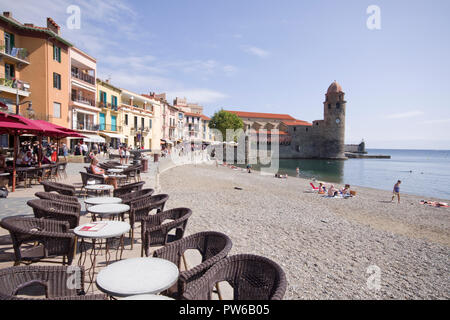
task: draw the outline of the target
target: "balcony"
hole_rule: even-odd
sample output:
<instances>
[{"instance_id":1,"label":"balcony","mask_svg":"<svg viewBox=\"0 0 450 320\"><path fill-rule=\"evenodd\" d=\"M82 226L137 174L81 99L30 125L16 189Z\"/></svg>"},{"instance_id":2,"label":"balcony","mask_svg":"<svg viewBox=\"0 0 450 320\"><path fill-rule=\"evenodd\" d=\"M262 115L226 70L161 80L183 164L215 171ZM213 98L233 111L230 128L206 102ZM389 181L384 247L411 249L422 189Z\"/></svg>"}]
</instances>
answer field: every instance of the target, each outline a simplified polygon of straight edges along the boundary
<instances>
[{"instance_id":1,"label":"balcony","mask_svg":"<svg viewBox=\"0 0 450 320\"><path fill-rule=\"evenodd\" d=\"M80 72L76 72L72 71L71 73L72 77L83 81L92 85L95 85L95 77L92 76L88 74Z\"/></svg>"},{"instance_id":2,"label":"balcony","mask_svg":"<svg viewBox=\"0 0 450 320\"><path fill-rule=\"evenodd\" d=\"M102 131L120 132L122 129L122 127L120 126L109 124L100 124L99 126L99 130Z\"/></svg>"},{"instance_id":3,"label":"balcony","mask_svg":"<svg viewBox=\"0 0 450 320\"><path fill-rule=\"evenodd\" d=\"M100 127L98 124L86 123L81 122L77 122L73 124L73 128L74 130L89 131L99 131Z\"/></svg>"},{"instance_id":4,"label":"balcony","mask_svg":"<svg viewBox=\"0 0 450 320\"><path fill-rule=\"evenodd\" d=\"M118 111L118 106L116 105L112 105L111 103L107 103L103 102L99 101L101 102L97 102L97 107L105 109L109 109L113 111Z\"/></svg>"},{"instance_id":5,"label":"balcony","mask_svg":"<svg viewBox=\"0 0 450 320\"><path fill-rule=\"evenodd\" d=\"M18 48L6 46L4 40L0 40L0 56L2 56L19 64L18 67L20 67L20 64L30 65L28 58L28 52L26 48Z\"/></svg>"},{"instance_id":6,"label":"balcony","mask_svg":"<svg viewBox=\"0 0 450 320\"><path fill-rule=\"evenodd\" d=\"M84 98L86 97L81 97L76 94L72 94L72 101L88 105L94 107L96 106L95 101L94 99Z\"/></svg>"},{"instance_id":7,"label":"balcony","mask_svg":"<svg viewBox=\"0 0 450 320\"><path fill-rule=\"evenodd\" d=\"M0 83L1 91L5 91L14 94L18 94L19 96L23 96L28 97L30 94L30 84L27 82L19 80L13 79L4 78L0 78Z\"/></svg>"}]
</instances>

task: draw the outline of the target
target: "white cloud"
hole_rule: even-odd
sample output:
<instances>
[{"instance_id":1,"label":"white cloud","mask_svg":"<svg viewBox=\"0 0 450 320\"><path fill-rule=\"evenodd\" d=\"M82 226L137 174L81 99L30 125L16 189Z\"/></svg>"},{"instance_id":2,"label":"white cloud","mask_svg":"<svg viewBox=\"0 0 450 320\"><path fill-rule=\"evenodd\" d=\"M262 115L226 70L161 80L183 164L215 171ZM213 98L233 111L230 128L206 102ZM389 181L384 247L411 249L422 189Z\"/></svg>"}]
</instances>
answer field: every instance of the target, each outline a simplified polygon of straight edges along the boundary
<instances>
[{"instance_id":1,"label":"white cloud","mask_svg":"<svg viewBox=\"0 0 450 320\"><path fill-rule=\"evenodd\" d=\"M246 53L257 56L261 58L265 58L269 56L270 54L269 52L263 49L253 46L243 46L242 48Z\"/></svg>"},{"instance_id":2,"label":"white cloud","mask_svg":"<svg viewBox=\"0 0 450 320\"><path fill-rule=\"evenodd\" d=\"M424 112L420 111L411 111L409 112L392 114L387 116L388 119L402 119L416 117L424 114Z\"/></svg>"},{"instance_id":3,"label":"white cloud","mask_svg":"<svg viewBox=\"0 0 450 320\"><path fill-rule=\"evenodd\" d=\"M178 97L186 97L188 101L203 104L213 103L221 100L229 96L218 91L207 89L198 88L196 89L187 89L169 92L168 95L171 99Z\"/></svg>"}]
</instances>

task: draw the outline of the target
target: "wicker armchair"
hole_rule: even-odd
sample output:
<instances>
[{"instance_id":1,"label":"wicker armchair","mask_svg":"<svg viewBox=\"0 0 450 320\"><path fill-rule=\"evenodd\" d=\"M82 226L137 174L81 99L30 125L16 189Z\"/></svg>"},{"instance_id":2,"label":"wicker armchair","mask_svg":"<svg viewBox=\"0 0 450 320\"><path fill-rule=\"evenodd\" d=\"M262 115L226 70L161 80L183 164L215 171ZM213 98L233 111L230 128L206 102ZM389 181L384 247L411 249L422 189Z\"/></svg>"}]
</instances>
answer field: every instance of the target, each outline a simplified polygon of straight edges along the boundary
<instances>
[{"instance_id":1,"label":"wicker armchair","mask_svg":"<svg viewBox=\"0 0 450 320\"><path fill-rule=\"evenodd\" d=\"M68 266L17 266L0 270L0 300L107 300L107 295L103 294L85 295L84 290L84 286L85 272L84 267L78 267L72 271ZM33 288L34 294L38 294L35 290L36 286L41 286L45 293L45 299L38 297L34 298L30 296L18 296L22 293L26 293L27 288ZM71 288L67 283L71 283L71 277L76 277L79 282Z\"/></svg>"},{"instance_id":2,"label":"wicker armchair","mask_svg":"<svg viewBox=\"0 0 450 320\"><path fill-rule=\"evenodd\" d=\"M136 165L138 166L133 166L128 168L124 170L123 170L122 174L127 176L127 182L131 180L132 179L135 181L133 182L138 182L138 170L142 169L141 168L141 165Z\"/></svg>"},{"instance_id":3,"label":"wicker armchair","mask_svg":"<svg viewBox=\"0 0 450 320\"><path fill-rule=\"evenodd\" d=\"M137 191L141 190L143 186L146 183L143 181L139 182L137 182L125 185L122 186L114 190L113 195L115 197L119 197L123 195L131 193Z\"/></svg>"},{"instance_id":4,"label":"wicker armchair","mask_svg":"<svg viewBox=\"0 0 450 320\"><path fill-rule=\"evenodd\" d=\"M122 204L126 204L131 206L132 202L141 200L143 198L150 198L154 192L154 189L141 189L141 190L118 196L122 199Z\"/></svg>"},{"instance_id":5,"label":"wicker armchair","mask_svg":"<svg viewBox=\"0 0 450 320\"><path fill-rule=\"evenodd\" d=\"M88 181L91 180L95 181L95 184L105 184L106 182L106 178L102 175L93 174L85 172L80 172L81 177L82 181L82 184L79 195L81 196L82 191L83 191L88 184Z\"/></svg>"},{"instance_id":6,"label":"wicker armchair","mask_svg":"<svg viewBox=\"0 0 450 320\"><path fill-rule=\"evenodd\" d=\"M163 211L165 204L169 197L166 193L154 196L146 197L142 197L137 200L133 200L130 204L129 218L131 229L131 249L133 249L134 239L134 224L137 222L141 222L143 218L147 217L152 210L156 209L158 212Z\"/></svg>"},{"instance_id":7,"label":"wicker armchair","mask_svg":"<svg viewBox=\"0 0 450 320\"><path fill-rule=\"evenodd\" d=\"M47 181L42 181L41 183L44 187L44 191L47 192L55 191L56 192L63 195L74 196L76 195L75 187L74 187L70 185L60 183Z\"/></svg>"},{"instance_id":8,"label":"wicker armchair","mask_svg":"<svg viewBox=\"0 0 450 320\"><path fill-rule=\"evenodd\" d=\"M65 202L39 199L34 200L28 200L27 205L34 209L33 210L35 218L41 218L68 222L70 229L74 229L79 225L81 206L79 203L69 203Z\"/></svg>"},{"instance_id":9,"label":"wicker armchair","mask_svg":"<svg viewBox=\"0 0 450 320\"><path fill-rule=\"evenodd\" d=\"M145 253L149 257L149 250L151 246L163 246L170 242L179 240L183 237L189 217L192 215L192 211L187 208L176 208L145 217L142 218L141 231L141 239L142 243L141 256ZM168 233L175 229L175 235ZM164 220L174 220L163 224Z\"/></svg>"},{"instance_id":10,"label":"wicker armchair","mask_svg":"<svg viewBox=\"0 0 450 320\"><path fill-rule=\"evenodd\" d=\"M232 247L232 241L227 235L217 232L203 232L191 235L174 242L170 243L154 252L152 257L162 258L168 260L177 265L180 270L181 266L181 258L183 258L186 270L181 272L179 278L177 285L173 288L169 289L166 294L176 298L179 298L189 286L191 282L199 278L213 265L227 256ZM199 251L202 257L202 263L188 270L187 264L184 257L184 253L191 249L195 249Z\"/></svg>"},{"instance_id":11,"label":"wicker armchair","mask_svg":"<svg viewBox=\"0 0 450 320\"><path fill-rule=\"evenodd\" d=\"M64 202L66 203L79 204L78 198L73 196L67 196L52 192L39 192L35 193L35 196L41 199L48 200Z\"/></svg>"},{"instance_id":12,"label":"wicker armchair","mask_svg":"<svg viewBox=\"0 0 450 320\"><path fill-rule=\"evenodd\" d=\"M69 223L65 222L35 218L21 217L9 217L0 221L0 226L9 231L11 236L15 255L15 265L25 262L31 263L36 262L42 259L50 258L59 256L63 256L63 264L71 264L74 256L75 236L73 233L69 233ZM22 245L30 245L22 248Z\"/></svg>"},{"instance_id":13,"label":"wicker armchair","mask_svg":"<svg viewBox=\"0 0 450 320\"><path fill-rule=\"evenodd\" d=\"M201 277L191 283L180 298L187 300L211 300L213 289L216 284L223 281L227 281L233 288L234 300L281 300L285 293L287 286L287 282L285 274L279 265L269 259L260 256L244 254L229 257L221 260L215 264Z\"/></svg>"}]
</instances>

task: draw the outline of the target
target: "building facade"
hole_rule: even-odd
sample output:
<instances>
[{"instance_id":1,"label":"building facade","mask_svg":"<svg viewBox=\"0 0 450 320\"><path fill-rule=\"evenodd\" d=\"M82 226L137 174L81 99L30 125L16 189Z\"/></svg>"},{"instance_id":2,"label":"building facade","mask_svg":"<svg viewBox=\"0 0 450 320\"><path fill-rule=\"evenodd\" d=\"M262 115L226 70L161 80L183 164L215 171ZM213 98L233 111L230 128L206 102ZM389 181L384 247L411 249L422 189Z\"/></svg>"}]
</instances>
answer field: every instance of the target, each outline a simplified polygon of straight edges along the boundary
<instances>
[{"instance_id":1,"label":"building facade","mask_svg":"<svg viewBox=\"0 0 450 320\"><path fill-rule=\"evenodd\" d=\"M107 145L114 148L118 148L121 143L125 143L126 136L122 133L123 129L123 113L120 107L122 103L121 98L121 89L112 85L109 80L96 79L97 87L97 105L100 109L99 114L99 135L105 138Z\"/></svg>"},{"instance_id":2,"label":"building facade","mask_svg":"<svg viewBox=\"0 0 450 320\"><path fill-rule=\"evenodd\" d=\"M85 142L90 143L102 143L106 140L98 135L99 129L99 115L100 109L96 102L97 98L96 77L97 72L96 59L77 48L73 47L69 49L70 55L70 76L71 81L69 109L71 128L86 136ZM75 139L72 140L70 147L74 148Z\"/></svg>"},{"instance_id":3,"label":"building facade","mask_svg":"<svg viewBox=\"0 0 450 320\"><path fill-rule=\"evenodd\" d=\"M16 96L19 102L32 101L33 114L28 114L25 107L20 107L20 115L45 120L58 125L69 127L70 118L68 105L70 100L69 94L70 90L70 49L73 45L60 36L60 28L51 18L47 18L47 27L37 27L30 23L23 24L13 18L11 12L4 12L0 17L0 57L2 66L0 73L0 101L8 106L9 111L15 112Z\"/></svg>"},{"instance_id":4,"label":"building facade","mask_svg":"<svg viewBox=\"0 0 450 320\"><path fill-rule=\"evenodd\" d=\"M301 120L296 119L286 114L280 114L260 113L236 111L227 111L235 114L243 120L244 124L244 131L250 131L257 136L253 137L257 141L261 141L262 137L271 143L273 134L271 130L278 129L279 153L279 158L306 158L329 159L346 159L345 154L345 119L346 107L345 94L339 84L335 81L329 87L325 96L324 109L324 120L316 120L311 123Z\"/></svg>"},{"instance_id":5,"label":"building facade","mask_svg":"<svg viewBox=\"0 0 450 320\"><path fill-rule=\"evenodd\" d=\"M125 143L134 148L150 149L155 152L160 151L161 127L160 119L161 115L161 106L159 101L148 96L140 95L124 89L121 90L121 103L120 108L123 118L122 120L123 128L122 132L125 137Z\"/></svg>"}]
</instances>

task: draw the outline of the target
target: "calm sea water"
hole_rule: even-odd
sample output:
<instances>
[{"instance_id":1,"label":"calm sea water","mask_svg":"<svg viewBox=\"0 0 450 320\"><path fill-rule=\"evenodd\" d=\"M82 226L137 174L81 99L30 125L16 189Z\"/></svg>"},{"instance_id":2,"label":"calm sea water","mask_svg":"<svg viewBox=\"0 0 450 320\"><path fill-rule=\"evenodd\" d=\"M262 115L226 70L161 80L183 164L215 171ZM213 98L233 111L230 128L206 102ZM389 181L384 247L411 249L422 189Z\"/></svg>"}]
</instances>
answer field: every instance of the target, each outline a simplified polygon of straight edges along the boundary
<instances>
[{"instance_id":1,"label":"calm sea water","mask_svg":"<svg viewBox=\"0 0 450 320\"><path fill-rule=\"evenodd\" d=\"M421 150L394 150L368 149L368 154L376 154L391 155L391 159L351 159L344 161L314 160L280 160L280 173L286 173L291 176L296 176L296 167L300 167L301 177L317 179L341 184L345 183L360 186L386 190L392 190L397 180L402 180L401 192L450 200L450 150L441 151ZM252 166L257 170L257 166Z\"/></svg>"}]
</instances>

